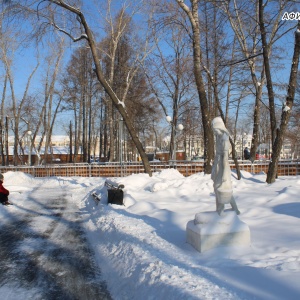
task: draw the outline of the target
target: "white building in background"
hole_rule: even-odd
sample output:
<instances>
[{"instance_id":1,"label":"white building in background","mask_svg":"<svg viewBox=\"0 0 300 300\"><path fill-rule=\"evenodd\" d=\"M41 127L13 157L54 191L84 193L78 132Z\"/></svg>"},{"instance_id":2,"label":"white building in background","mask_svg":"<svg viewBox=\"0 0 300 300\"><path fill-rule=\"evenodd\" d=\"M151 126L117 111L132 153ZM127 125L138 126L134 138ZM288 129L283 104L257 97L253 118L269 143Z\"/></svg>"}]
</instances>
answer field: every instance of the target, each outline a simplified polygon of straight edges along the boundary
<instances>
[{"instance_id":1,"label":"white building in background","mask_svg":"<svg viewBox=\"0 0 300 300\"><path fill-rule=\"evenodd\" d=\"M51 147L53 153L58 154L68 154L69 152L70 141L69 136L59 135L53 135L51 139L51 143L50 147ZM9 154L13 156L14 146L14 136L10 136L8 138ZM27 155L29 151L28 142L28 138L26 135L23 139L23 143L24 153L25 154ZM34 146L38 146L41 138L41 136L36 136ZM41 154L45 153L44 152L45 145L45 141L43 141L41 150ZM34 148L32 148L32 154L35 154ZM21 154L21 149L20 148L17 152Z\"/></svg>"},{"instance_id":2,"label":"white building in background","mask_svg":"<svg viewBox=\"0 0 300 300\"><path fill-rule=\"evenodd\" d=\"M69 146L70 142L69 136L61 135L53 135L51 138L52 147L53 146ZM13 146L14 144L14 136L9 136L8 138L9 146ZM36 147L39 143L41 138L42 137L38 135L35 139L35 145ZM26 144L28 140L26 135L23 139L23 143ZM42 146L45 146L45 139L42 144Z\"/></svg>"},{"instance_id":3,"label":"white building in background","mask_svg":"<svg viewBox=\"0 0 300 300\"><path fill-rule=\"evenodd\" d=\"M69 136L59 135L53 135L51 138L52 146L65 146L63 147L69 146L70 142L70 140ZM38 141L38 138L37 139Z\"/></svg>"},{"instance_id":4,"label":"white building in background","mask_svg":"<svg viewBox=\"0 0 300 300\"><path fill-rule=\"evenodd\" d=\"M186 153L187 159L191 159L201 157L204 155L203 138L199 135L190 135L186 137L185 141Z\"/></svg>"},{"instance_id":5,"label":"white building in background","mask_svg":"<svg viewBox=\"0 0 300 300\"><path fill-rule=\"evenodd\" d=\"M195 158L202 157L204 152L203 143L203 138L197 135L193 135L195 136L190 136L186 138L185 143L185 148L187 160ZM237 135L235 143L235 148L238 158L241 159L243 158L244 150L247 146L250 152L252 141L252 135L245 133L240 135ZM281 159L295 159L299 158L297 155L297 149L293 151L291 144L287 139L283 144L281 152ZM256 159L269 159L272 152L272 147L271 143L261 143L258 147L256 157Z\"/></svg>"},{"instance_id":6,"label":"white building in background","mask_svg":"<svg viewBox=\"0 0 300 300\"><path fill-rule=\"evenodd\" d=\"M197 135L186 138L185 142L181 140L178 146L177 150L183 150L185 144L185 151L187 159L190 159L196 156L203 156L204 151L203 146L202 137ZM62 154L69 154L69 149L70 141L69 136L65 135L53 135L51 139L51 146L53 153ZM252 135L245 133L241 135L237 135L236 140L235 147L238 157L241 158L243 157L243 152L246 146L250 151L252 139ZM281 159L295 159L299 158L297 152L300 149L292 149L291 143L289 141L285 141L282 148L281 153ZM269 154L272 152L271 145L266 143L261 143L258 147L257 151L260 159L268 159ZM14 136L9 136L9 154L13 155ZM170 138L169 136L164 139L163 143L163 147L167 150L170 142ZM23 142L25 153L26 155L28 151L27 143L28 141L25 135ZM155 152L156 147L152 146L147 146L146 149L150 152ZM41 136L37 136L35 140L35 146L38 146ZM46 142L43 142L42 147L44 148ZM32 154L34 151L32 148ZM42 153L44 152L42 149Z\"/></svg>"}]
</instances>

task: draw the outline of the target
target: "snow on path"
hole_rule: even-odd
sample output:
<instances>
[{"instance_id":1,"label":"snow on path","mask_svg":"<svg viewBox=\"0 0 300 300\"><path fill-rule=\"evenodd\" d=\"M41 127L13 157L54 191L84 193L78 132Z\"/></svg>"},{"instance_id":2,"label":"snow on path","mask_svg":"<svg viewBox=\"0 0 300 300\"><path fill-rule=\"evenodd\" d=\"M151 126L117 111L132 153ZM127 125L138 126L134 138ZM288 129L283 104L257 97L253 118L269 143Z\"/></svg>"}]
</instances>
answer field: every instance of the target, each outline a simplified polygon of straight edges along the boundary
<instances>
[{"instance_id":1,"label":"snow on path","mask_svg":"<svg viewBox=\"0 0 300 300\"><path fill-rule=\"evenodd\" d=\"M46 199L54 192L61 193L68 203L61 217L65 220L60 230L54 230L59 236L50 236L50 243L60 244L59 233L78 220L85 230L95 256L95 261L101 269L101 279L106 281L111 297L115 300L131 299L180 300L192 299L215 300L235 299L254 300L300 300L300 233L299 229L300 209L300 177L282 177L270 186L265 183L265 174L253 175L244 171L240 181L232 174L234 193L241 213L240 219L250 226L251 236L251 247L232 248L218 248L202 253L197 252L192 246L186 243L185 227L188 221L194 218L196 212L216 210L211 177L201 173L185 178L174 169L155 173L151 178L145 174L137 174L112 180L125 184L124 206L107 205L107 194L104 186L105 178L90 178L68 177L37 179L17 172L5 174L5 184L12 192L10 199L17 205L9 209L0 206L0 226L10 224L26 212L36 214L31 223L22 224L34 233L40 228L47 232L51 226L46 222L58 219L61 212L58 206L50 211L47 202L42 203L41 199ZM10 293L15 291L15 287L10 287L8 283L0 288L0 294L11 300ZM94 190L102 195L101 201L97 206L91 194ZM24 299L31 299L24 285L18 288ZM33 249L33 240L28 239L27 250ZM7 248L8 268L10 261L9 252L11 248ZM34 198L30 192L39 187ZM37 249L44 249L36 239ZM44 259L45 267L51 268ZM63 247L71 250L68 244ZM5 281L4 277L0 274L0 279ZM45 255L49 257L51 249Z\"/></svg>"},{"instance_id":2,"label":"snow on path","mask_svg":"<svg viewBox=\"0 0 300 300\"><path fill-rule=\"evenodd\" d=\"M225 282L221 282L209 269L193 263L189 254L162 238L156 233L155 226L145 223L145 218L141 219L137 216L132 215L125 210L114 205L114 211L107 207L99 207L101 214L98 210L91 217L88 223L90 239L95 240L96 235L100 241L96 247L96 251L101 255L101 265L110 289L114 291L113 296L114 300L129 299L170 299L170 295L173 299L212 299L212 294L214 299L241 299L230 288Z\"/></svg>"},{"instance_id":3,"label":"snow on path","mask_svg":"<svg viewBox=\"0 0 300 300\"><path fill-rule=\"evenodd\" d=\"M104 283L101 279L100 269L95 267L93 254L89 248L81 226L81 218L77 207L71 200L65 189L58 187L56 183L51 189L51 182L42 183L32 191L26 202L15 203L12 207L2 207L7 210L7 216L11 217L1 226L6 229L1 231L0 238L1 247L0 256L2 262L0 270L0 294L8 295L0 299L71 299L110 299Z\"/></svg>"},{"instance_id":4,"label":"snow on path","mask_svg":"<svg viewBox=\"0 0 300 300\"><path fill-rule=\"evenodd\" d=\"M241 219L250 224L253 235L251 247L241 248L230 247L211 250L200 254L187 244L185 238L185 225L200 209L209 211L215 208L214 203L210 179L202 174L184 178L167 170L150 177L141 174L115 179L118 183L125 183L124 207L116 205L107 205L106 193L103 185L104 179L97 184L90 180L91 186L85 188L86 195L81 201L82 210L90 214L86 219L85 225L90 240L92 241L112 296L115 300L132 299L252 299L258 300L299 299L300 292L299 283L299 245L297 225L297 219L285 218L272 212L273 205L277 206L278 189L284 181L270 187L258 176L253 180L234 181L234 187L238 184L239 190L237 194L242 212ZM98 207L87 192L97 190L103 197ZM287 244L284 240L287 235L276 231L282 228L290 228ZM262 195L263 188L266 194Z\"/></svg>"}]
</instances>

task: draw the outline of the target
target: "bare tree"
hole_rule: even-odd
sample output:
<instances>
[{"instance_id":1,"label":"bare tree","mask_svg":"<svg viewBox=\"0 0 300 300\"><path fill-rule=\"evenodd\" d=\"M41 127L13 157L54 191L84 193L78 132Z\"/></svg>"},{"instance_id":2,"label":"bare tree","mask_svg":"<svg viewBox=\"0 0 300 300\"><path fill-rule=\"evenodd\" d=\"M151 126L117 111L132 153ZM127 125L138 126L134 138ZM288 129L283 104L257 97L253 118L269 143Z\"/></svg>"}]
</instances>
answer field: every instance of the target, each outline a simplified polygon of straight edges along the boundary
<instances>
[{"instance_id":1,"label":"bare tree","mask_svg":"<svg viewBox=\"0 0 300 300\"><path fill-rule=\"evenodd\" d=\"M90 51L87 47L83 46L74 51L64 73L62 74L61 82L64 92L64 109L73 111L74 114L75 128L74 132L75 142L74 160L77 161L78 159L79 148L82 147L83 162L89 162L91 142L92 137L91 133L93 125L92 116L96 113L97 105L99 101L99 94L98 96L99 85L98 81L93 70L93 60Z\"/></svg>"},{"instance_id":2,"label":"bare tree","mask_svg":"<svg viewBox=\"0 0 300 300\"><path fill-rule=\"evenodd\" d=\"M100 55L102 62L104 73L108 79L108 81L117 96L128 107L130 99L133 89L136 89L134 82L138 73L140 77L139 70L144 63L149 51L147 35L143 37L141 35L142 30L136 27L133 21L134 15L140 11L140 6L142 2L124 2L121 9L115 13L112 4L113 1L109 0L107 3L107 8L105 18L105 30L108 36L103 40L99 46ZM119 128L116 124L123 118L116 111L115 107L111 101L107 102L108 104L106 108L109 117L107 121L107 128L109 132L110 160L115 160L120 148L117 144L121 141L115 139ZM108 98L106 93L105 99Z\"/></svg>"},{"instance_id":3,"label":"bare tree","mask_svg":"<svg viewBox=\"0 0 300 300\"><path fill-rule=\"evenodd\" d=\"M0 147L2 163L3 167L6 163L7 162L8 164L8 155L7 151L4 151L5 147L5 135L3 134L5 126L5 119L4 108L6 95L7 81L7 75L5 75L5 78L3 82L3 89L1 103L1 113L0 119L1 117L0 124L0 131L1 129L0 136ZM6 154L6 160L4 154ZM7 142L8 144L8 141Z\"/></svg>"},{"instance_id":4,"label":"bare tree","mask_svg":"<svg viewBox=\"0 0 300 300\"><path fill-rule=\"evenodd\" d=\"M153 36L156 46L156 51L154 51L147 61L147 67L146 72L149 84L156 99L162 108L166 116L169 114L166 112L171 110L171 133L169 157L176 160L175 148L177 127L179 121L182 123L184 119L184 112L187 106L195 105L191 103L195 100L195 90L194 86L192 53L189 44L185 29L179 23L181 10L176 5L177 15L177 19L170 19L167 12L165 18L159 18L153 25ZM163 8L166 12L175 4L169 3L165 8L165 3L162 3ZM168 50L166 54L163 50L166 46Z\"/></svg>"},{"instance_id":5,"label":"bare tree","mask_svg":"<svg viewBox=\"0 0 300 300\"><path fill-rule=\"evenodd\" d=\"M28 95L29 89L33 76L38 68L39 62L37 64L29 75L26 86L21 99L16 95L15 89L15 85L13 73L13 56L16 49L13 47L18 47L11 39L17 37L13 34L8 36L9 32L8 30L5 34L7 36L3 37L4 33L2 31L2 36L0 44L0 50L1 52L0 57L5 69L6 74L9 85L11 101L11 109L12 115L9 116L11 120L12 128L14 135L14 146L13 161L14 165L17 165L19 160L18 155L18 147L20 142L19 133L19 129L20 117L24 103ZM4 97L1 102L4 103ZM5 96L5 92L3 95ZM5 87L6 90L6 84Z\"/></svg>"},{"instance_id":6,"label":"bare tree","mask_svg":"<svg viewBox=\"0 0 300 300\"><path fill-rule=\"evenodd\" d=\"M213 117L220 115L223 120L226 127L228 127L228 114L230 98L229 99L228 91L230 88L230 82L232 78L232 71L230 67L229 78L226 69L222 63L226 58L230 49L228 44L226 41L226 36L224 28L226 24L226 20L215 5L205 2L204 5L204 27L205 29L203 33L204 37L205 61L201 64L207 76L207 93L209 101L211 116ZM235 163L238 179L241 179L241 175L235 148L235 140L231 137L229 137L232 148L232 157ZM225 105L222 102L222 93L225 85L228 85L227 94ZM233 45L232 53L235 49Z\"/></svg>"},{"instance_id":7,"label":"bare tree","mask_svg":"<svg viewBox=\"0 0 300 300\"><path fill-rule=\"evenodd\" d=\"M251 83L248 88L255 97L255 101L253 115L253 119L252 140L250 154L250 159L255 160L256 151L258 146L259 136L259 125L261 101L262 94L264 83L264 68L259 67L259 61L258 59L261 54L259 42L259 29L257 25L258 15L258 5L254 1L254 4L235 0L222 3L220 6L228 17L232 28L235 34L235 39L237 40L244 59L241 58L229 63L230 64L234 63L240 65L246 62L251 78ZM248 14L253 11L252 15Z\"/></svg>"},{"instance_id":8,"label":"bare tree","mask_svg":"<svg viewBox=\"0 0 300 300\"><path fill-rule=\"evenodd\" d=\"M297 85L295 99L293 107L293 110L291 114L290 124L288 132L286 134L291 145L292 154L292 158L296 159L300 159L300 78L299 74L300 72L298 71L297 81Z\"/></svg>"},{"instance_id":9,"label":"bare tree","mask_svg":"<svg viewBox=\"0 0 300 300\"><path fill-rule=\"evenodd\" d=\"M300 21L298 21L298 25L295 34L295 42L292 61L289 81L286 99L286 101L283 105L282 110L280 126L276 131L276 137L272 147L272 160L270 163L267 176L267 183L271 183L275 182L280 154L283 143L284 136L287 128L291 112L293 106L296 88L298 69L299 64L300 48ZM266 52L264 55L264 63L266 69L270 68L269 61L269 46L266 40L265 34L264 21L264 6L261 0L259 0L260 25L264 52ZM266 73L268 83L269 81L268 93L270 105L271 106L273 102L273 95L272 84L271 71ZM270 114L271 122L272 122L273 114L273 110Z\"/></svg>"},{"instance_id":10,"label":"bare tree","mask_svg":"<svg viewBox=\"0 0 300 300\"><path fill-rule=\"evenodd\" d=\"M202 53L200 45L200 36L201 32L200 28L198 10L198 0L190 0L191 8L187 5L181 0L176 0L181 9L185 12L189 20L192 30L190 34L192 40L193 46L193 55L194 75L198 93L200 104L201 109L202 119L204 138L204 155L206 159L204 167L205 174L210 174L212 169L212 162L214 155L214 138L211 126L211 121L208 101L203 78L202 73L202 68L203 60Z\"/></svg>"},{"instance_id":11,"label":"bare tree","mask_svg":"<svg viewBox=\"0 0 300 300\"><path fill-rule=\"evenodd\" d=\"M57 83L57 79L60 69L61 65L61 61L64 53L63 48L64 41L62 39L60 42L50 45L52 47L52 51L50 51L48 65L48 69L46 73L47 75L45 79L45 101L47 104L47 108L44 115L43 120L43 134L45 134L45 142L44 163L47 163L48 159L48 152L51 145L51 139L55 120L62 100L63 95L58 95L57 102L54 107L54 98L56 93L55 88L55 84Z\"/></svg>"},{"instance_id":12,"label":"bare tree","mask_svg":"<svg viewBox=\"0 0 300 300\"><path fill-rule=\"evenodd\" d=\"M55 10L55 8L62 8L64 11L69 12L80 25L78 29L80 33L79 37L74 37L71 31L68 31L58 24L56 18L58 11L54 12L52 15L48 14L48 18L50 18L50 23L59 31L64 33L70 37L74 42L82 40L86 40L90 48L93 58L95 66L95 70L97 77L99 81L102 85L117 109L121 115L132 138L138 150L143 162L146 173L147 172L151 177L152 173L151 168L146 154L143 146L138 137L138 135L134 127L130 116L127 111L125 106L124 99L120 99L112 88L111 84L107 81L102 70L101 66L96 42L93 34L82 11L76 6L70 5L64 1L52 1L50 0L39 3L42 5L42 3L48 3L50 6L53 5L52 9ZM45 9L50 7L46 6ZM41 5L39 9L42 9Z\"/></svg>"},{"instance_id":13,"label":"bare tree","mask_svg":"<svg viewBox=\"0 0 300 300\"><path fill-rule=\"evenodd\" d=\"M281 17L283 12L293 7L293 1L284 0L272 3L266 2L264 6L269 5L270 8L265 15L264 23L267 28L268 34L268 38L265 30L262 37L261 33L264 29L260 24L260 4L258 0L250 2L233 0L231 1L216 3L227 15L231 26L234 32L239 45L242 57L228 64L236 64L242 68L246 62L251 78L251 84L250 81L247 88L255 97L255 102L253 106L253 120L252 139L250 155L254 161L257 148L259 144L260 116L264 86L266 82L269 95L271 96L269 103L270 111L272 115L270 120L271 126L272 139L274 142L276 127L275 104L275 93L271 86L270 76L270 68L260 59L263 55L264 61L271 60L271 52L275 58L275 42L279 39L291 29L287 22L282 22ZM244 79L245 83L242 85L246 86L248 80ZM263 39L265 39L265 45L263 45ZM269 74L268 76L265 76L265 72Z\"/></svg>"},{"instance_id":14,"label":"bare tree","mask_svg":"<svg viewBox=\"0 0 300 300\"><path fill-rule=\"evenodd\" d=\"M38 33L45 34L50 25L56 29L56 32L64 33L75 42L84 41L87 43L92 55L94 62L94 71L99 81L115 107L123 118L124 122L141 157L144 165L145 171L150 175L152 174L148 159L143 146L139 139L138 134L132 122L131 117L126 108L125 102L126 98L126 91L130 85L131 80L135 75L138 68L136 67L128 71L124 92L122 96L118 95L110 83L105 76L102 67L96 41L85 16L80 8L79 1L74 1L71 5L66 1L46 0L48 1L15 1L11 7L15 13L24 13L32 16L34 12L38 14L39 20L43 20L39 24ZM138 51L138 55L135 60L135 65L142 63L147 54L147 45ZM143 7L143 1L140 2L140 7Z\"/></svg>"},{"instance_id":15,"label":"bare tree","mask_svg":"<svg viewBox=\"0 0 300 300\"><path fill-rule=\"evenodd\" d=\"M120 47L121 41L125 33L128 32L132 16L127 15L126 12L125 6L123 6L116 16L113 16L112 0L107 1L107 7L105 19L106 21L106 30L109 36L102 43L101 51L104 57L103 61L105 65L105 72L109 83L115 90L119 88L116 85L113 87L116 77L117 52ZM118 128L118 126L114 126L119 122L116 120L116 116L114 107L113 102L107 101L108 124L109 134L109 146L110 144L109 153L110 153L109 158L110 162L114 160L118 147L115 147L115 143L116 131L115 127ZM116 93L121 100L122 95L119 90L119 93ZM109 98L109 95L106 96Z\"/></svg>"}]
</instances>

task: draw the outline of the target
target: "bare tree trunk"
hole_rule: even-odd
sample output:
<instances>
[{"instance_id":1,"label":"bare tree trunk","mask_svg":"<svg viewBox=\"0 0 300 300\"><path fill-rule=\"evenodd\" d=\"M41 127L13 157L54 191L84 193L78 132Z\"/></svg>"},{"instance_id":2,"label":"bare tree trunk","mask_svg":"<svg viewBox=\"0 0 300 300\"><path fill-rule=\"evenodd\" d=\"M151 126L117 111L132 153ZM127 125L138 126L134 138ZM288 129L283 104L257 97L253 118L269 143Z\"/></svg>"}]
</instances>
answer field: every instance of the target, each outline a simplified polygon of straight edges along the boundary
<instances>
[{"instance_id":1,"label":"bare tree trunk","mask_svg":"<svg viewBox=\"0 0 300 300\"><path fill-rule=\"evenodd\" d=\"M279 163L281 148L282 150L283 140L285 135L294 101L297 80L298 68L299 64L300 48L300 21L298 21L298 25L295 34L295 43L290 75L288 89L287 93L286 102L283 107L281 117L281 121L279 129L278 129L275 141L272 147L272 160L270 163L268 171L266 180L268 184L275 182L278 166L278 161Z\"/></svg>"},{"instance_id":2,"label":"bare tree trunk","mask_svg":"<svg viewBox=\"0 0 300 300\"><path fill-rule=\"evenodd\" d=\"M20 102L18 103L17 104L17 99L15 94L14 85L11 62L7 56L5 55L8 53L3 53L4 55L4 61L6 72L10 85L11 94L12 102L12 112L13 116L9 118L11 118L14 125L13 129L14 133L14 146L13 161L14 165L17 165L19 161L18 153L19 137L19 128L20 116L25 99L26 100L31 80L39 65L39 62L33 71L31 73L27 81L27 82L23 96Z\"/></svg>"},{"instance_id":3,"label":"bare tree trunk","mask_svg":"<svg viewBox=\"0 0 300 300\"><path fill-rule=\"evenodd\" d=\"M45 96L44 101L42 109L40 113L38 122L33 133L32 140L33 141L35 141L41 126L43 122L44 115L45 115L48 98L45 93ZM44 136L44 130L41 138L37 147L34 147L35 151L38 158L35 162L35 164L40 164L41 162L41 157L40 153ZM33 145L34 146L34 142Z\"/></svg>"},{"instance_id":4,"label":"bare tree trunk","mask_svg":"<svg viewBox=\"0 0 300 300\"><path fill-rule=\"evenodd\" d=\"M266 75L267 91L268 89L269 107L270 115L271 131L272 143L273 145L276 137L276 121L275 104L273 86L272 78L271 74L269 58L270 52L270 47L267 41L267 37L264 22L264 7L263 0L259 0L259 24L261 35L263 52L264 66L265 71Z\"/></svg>"},{"instance_id":5,"label":"bare tree trunk","mask_svg":"<svg viewBox=\"0 0 300 300\"><path fill-rule=\"evenodd\" d=\"M9 150L8 135L8 116L6 116L5 121L5 148L6 158L5 165L8 166L9 164Z\"/></svg>"},{"instance_id":6,"label":"bare tree trunk","mask_svg":"<svg viewBox=\"0 0 300 300\"><path fill-rule=\"evenodd\" d=\"M69 131L69 137L70 141L69 146L69 163L72 163L73 161L73 136L72 123L70 120Z\"/></svg>"},{"instance_id":7,"label":"bare tree trunk","mask_svg":"<svg viewBox=\"0 0 300 300\"><path fill-rule=\"evenodd\" d=\"M86 141L86 92L84 91L82 95L83 110L82 111L82 148L83 162L87 162L87 158Z\"/></svg>"},{"instance_id":8,"label":"bare tree trunk","mask_svg":"<svg viewBox=\"0 0 300 300\"><path fill-rule=\"evenodd\" d=\"M1 159L1 163L3 167L5 164L4 148L3 141L4 141L3 134L3 124L2 119L1 117L0 124L0 143Z\"/></svg>"},{"instance_id":9,"label":"bare tree trunk","mask_svg":"<svg viewBox=\"0 0 300 300\"><path fill-rule=\"evenodd\" d=\"M91 155L91 145L92 123L92 102L91 104L92 98L90 92L89 95L89 109L88 130L88 150L87 148L88 156L88 163L92 162L91 161L90 159ZM95 159L95 152L94 151L93 155Z\"/></svg>"},{"instance_id":10,"label":"bare tree trunk","mask_svg":"<svg viewBox=\"0 0 300 300\"><path fill-rule=\"evenodd\" d=\"M55 114L53 116L53 100L55 89L55 85L57 78L60 66L60 63L62 59L64 51L63 50L63 43L61 43L58 49L58 53L56 52L53 53L53 60L55 57L55 67L52 74L51 75L49 88L47 88L48 86L48 82L46 82L46 88L45 90L46 96L49 100L48 101L48 109L46 113L45 111L45 117L44 128L46 139L45 144L44 163L47 163L48 159L48 150L51 145L51 138L52 134L53 120L55 120L57 112L59 105L60 105L61 99L59 100L58 105L57 105L55 110ZM49 64L48 68L50 69L51 65ZM51 73L49 69L48 74ZM46 80L48 81L48 77Z\"/></svg>"},{"instance_id":11,"label":"bare tree trunk","mask_svg":"<svg viewBox=\"0 0 300 300\"><path fill-rule=\"evenodd\" d=\"M76 127L76 133L75 148L76 150L75 155L76 159L75 162L81 161L81 159L78 159L78 156L79 152L80 152L81 155L79 157L82 157L83 153L81 148L81 151L79 151L79 150L82 145L83 141L82 134L83 111L83 103L81 100L80 102L78 115L78 119L75 129ZM76 119L77 121L77 118Z\"/></svg>"},{"instance_id":12,"label":"bare tree trunk","mask_svg":"<svg viewBox=\"0 0 300 300\"><path fill-rule=\"evenodd\" d=\"M5 138L4 140L5 134L3 137L4 119L4 106L6 94L7 80L7 76L6 74L4 81L3 91L2 95L1 106L1 114L0 119L1 117L0 124L1 128L0 129L1 130L0 135L1 135L0 138L1 147L0 151L1 151L2 164L4 167L5 163L5 159L4 150Z\"/></svg>"},{"instance_id":13,"label":"bare tree trunk","mask_svg":"<svg viewBox=\"0 0 300 300\"><path fill-rule=\"evenodd\" d=\"M109 161L114 161L115 159L115 143L114 124L114 110L113 103L110 101L108 104L108 114L109 118L108 122L109 134Z\"/></svg>"},{"instance_id":14,"label":"bare tree trunk","mask_svg":"<svg viewBox=\"0 0 300 300\"><path fill-rule=\"evenodd\" d=\"M204 84L202 74L202 70L201 66L202 62L202 57L200 45L200 28L198 14L198 0L191 0L192 9L191 7L191 11L188 6L181 1L177 0L178 5L180 6L187 15L190 21L192 28L193 49L194 69L194 73L198 94L200 103L204 136L204 154L205 158L204 171L206 174L210 174L212 169L212 163L214 156L214 138L211 126L211 121L208 103Z\"/></svg>"},{"instance_id":15,"label":"bare tree trunk","mask_svg":"<svg viewBox=\"0 0 300 300\"><path fill-rule=\"evenodd\" d=\"M228 15L231 26L235 34L235 38L239 42L242 52L246 58L255 92L255 102L253 115L253 119L252 140L250 154L250 160L255 160L255 156L258 145L259 120L260 118L261 95L263 86L263 75L261 78L261 82L259 82L256 75L255 58L258 54L256 52L258 41L257 42L258 29L255 30L252 35L247 34L247 28L242 21L241 16L240 17L241 12L238 8L238 4L236 0L233 1L234 12L231 14L229 7L230 6L229 2L221 2L221 7L226 14ZM254 20L258 18L258 10L256 5L255 15Z\"/></svg>"},{"instance_id":16,"label":"bare tree trunk","mask_svg":"<svg viewBox=\"0 0 300 300\"><path fill-rule=\"evenodd\" d=\"M104 123L103 113L104 105L102 97L101 99L100 112L100 116L99 120L100 124L99 129L100 127L99 138L99 161L100 161L102 156L104 156L103 146L104 130L103 121Z\"/></svg>"},{"instance_id":17,"label":"bare tree trunk","mask_svg":"<svg viewBox=\"0 0 300 300\"><path fill-rule=\"evenodd\" d=\"M261 106L262 90L264 73L264 69L263 67L261 79L262 80L261 85L256 88L255 98L255 102L253 116L253 118L252 139L250 153L250 159L253 163L256 157L256 152L259 145L259 134L260 120L261 112L260 114Z\"/></svg>"},{"instance_id":18,"label":"bare tree trunk","mask_svg":"<svg viewBox=\"0 0 300 300\"><path fill-rule=\"evenodd\" d=\"M225 120L225 124L227 124L229 115L229 107L231 95L231 88L233 73L233 65L230 65L229 71L229 75L227 87L226 100ZM235 36L232 45L231 60L233 61L235 57L236 43L236 38Z\"/></svg>"}]
</instances>

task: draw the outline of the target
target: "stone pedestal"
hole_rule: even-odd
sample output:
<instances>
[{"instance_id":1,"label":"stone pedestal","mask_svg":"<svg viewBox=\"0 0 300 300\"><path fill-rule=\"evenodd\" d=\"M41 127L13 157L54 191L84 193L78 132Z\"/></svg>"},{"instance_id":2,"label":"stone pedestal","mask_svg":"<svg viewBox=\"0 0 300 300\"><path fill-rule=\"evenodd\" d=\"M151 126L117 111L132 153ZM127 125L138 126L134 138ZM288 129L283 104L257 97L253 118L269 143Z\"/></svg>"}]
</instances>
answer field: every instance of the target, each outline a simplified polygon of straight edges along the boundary
<instances>
[{"instance_id":1,"label":"stone pedestal","mask_svg":"<svg viewBox=\"0 0 300 300\"><path fill-rule=\"evenodd\" d=\"M219 216L217 212L203 212L195 215L195 219L188 222L186 228L187 242L200 252L203 252L210 249L222 246L250 246L250 231L248 225L241 221L234 211L225 211L222 216Z\"/></svg>"}]
</instances>

